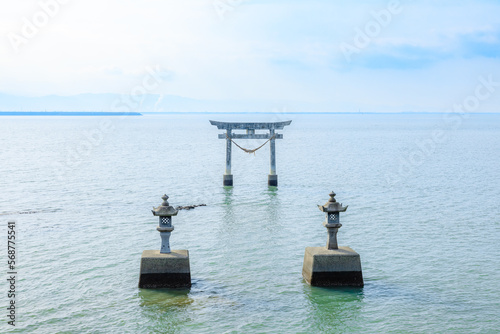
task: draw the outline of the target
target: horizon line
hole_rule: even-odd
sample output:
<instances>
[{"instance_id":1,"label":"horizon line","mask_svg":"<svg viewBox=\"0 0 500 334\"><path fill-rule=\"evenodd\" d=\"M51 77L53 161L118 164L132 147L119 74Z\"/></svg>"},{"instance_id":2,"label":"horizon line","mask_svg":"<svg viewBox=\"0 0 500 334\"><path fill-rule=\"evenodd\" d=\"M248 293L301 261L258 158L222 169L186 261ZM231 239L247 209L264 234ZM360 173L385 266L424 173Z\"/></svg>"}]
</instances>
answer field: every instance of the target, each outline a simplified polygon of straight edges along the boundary
<instances>
[{"instance_id":1,"label":"horizon line","mask_svg":"<svg viewBox=\"0 0 500 334\"><path fill-rule=\"evenodd\" d=\"M132 116L155 115L183 114L186 115L200 115L205 114L209 115L226 114L274 114L297 115L321 115L334 114L357 115L384 114L393 115L400 114L423 114L427 115L438 114L450 114L450 112L416 112L411 111L393 112L221 112L211 112L207 111L203 112L195 111L197 112L178 112L174 111L170 112L118 112L96 111L0 111L0 116L121 116L125 115ZM495 115L500 114L500 112L465 112L470 115L474 114ZM451 112L453 114L459 114L455 112Z\"/></svg>"}]
</instances>

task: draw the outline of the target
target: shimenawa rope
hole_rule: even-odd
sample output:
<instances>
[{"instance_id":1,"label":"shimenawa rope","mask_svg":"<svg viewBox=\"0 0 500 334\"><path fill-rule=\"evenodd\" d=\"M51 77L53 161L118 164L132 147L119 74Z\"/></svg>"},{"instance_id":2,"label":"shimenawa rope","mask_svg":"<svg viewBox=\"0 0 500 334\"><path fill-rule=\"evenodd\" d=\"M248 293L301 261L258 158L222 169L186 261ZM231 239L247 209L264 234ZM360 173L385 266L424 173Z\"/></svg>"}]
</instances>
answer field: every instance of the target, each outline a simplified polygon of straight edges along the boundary
<instances>
[{"instance_id":1,"label":"shimenawa rope","mask_svg":"<svg viewBox=\"0 0 500 334\"><path fill-rule=\"evenodd\" d=\"M236 145L236 146L245 152L251 154L249 153L254 153L255 156L255 152L267 144L270 140L275 138L275 135L274 135L270 138L267 141L257 148L253 149L247 149L242 147L235 142L234 142L232 138L229 138L227 134L226 133L226 138L232 140L230 141Z\"/></svg>"}]
</instances>

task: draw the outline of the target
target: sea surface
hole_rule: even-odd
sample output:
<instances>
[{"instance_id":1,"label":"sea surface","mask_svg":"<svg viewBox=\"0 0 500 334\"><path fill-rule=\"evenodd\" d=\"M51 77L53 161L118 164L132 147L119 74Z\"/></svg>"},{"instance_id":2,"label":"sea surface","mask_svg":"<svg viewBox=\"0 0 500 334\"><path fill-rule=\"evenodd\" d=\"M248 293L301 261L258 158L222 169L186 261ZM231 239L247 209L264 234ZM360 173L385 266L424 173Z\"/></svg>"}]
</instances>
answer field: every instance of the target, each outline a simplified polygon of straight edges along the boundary
<instances>
[{"instance_id":1,"label":"sea surface","mask_svg":"<svg viewBox=\"0 0 500 334\"><path fill-rule=\"evenodd\" d=\"M499 333L500 318L500 115L480 114L364 114L294 115L277 113L258 115L153 115L118 117L0 117L0 193L1 249L0 332L37 333ZM305 247L325 245L327 236L317 204L325 204L331 191L337 192L337 200L350 207L341 216L338 244L355 249L361 256L365 287L329 289L308 286L301 275ZM188 290L138 290L141 251L161 247L156 218L150 210L161 203L164 192L173 206L207 204L189 211L183 210L172 220L175 228L170 240L173 249L189 249L193 287ZM221 131L209 124L210 119L224 121L292 121L276 144L279 188L268 188L269 144L250 155L233 146L234 188L223 188L222 181L225 165L225 141L217 138ZM7 325L7 221L17 221L17 327ZM235 140L247 149L260 146L264 140Z\"/></svg>"}]
</instances>

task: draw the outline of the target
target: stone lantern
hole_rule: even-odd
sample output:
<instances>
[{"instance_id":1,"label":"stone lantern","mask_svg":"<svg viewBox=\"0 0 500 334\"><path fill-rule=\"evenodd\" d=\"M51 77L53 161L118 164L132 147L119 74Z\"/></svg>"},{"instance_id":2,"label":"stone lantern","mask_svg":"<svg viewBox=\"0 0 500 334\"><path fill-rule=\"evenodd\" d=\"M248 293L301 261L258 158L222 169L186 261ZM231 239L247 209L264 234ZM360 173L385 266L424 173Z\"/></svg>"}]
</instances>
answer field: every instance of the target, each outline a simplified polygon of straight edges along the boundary
<instances>
[{"instance_id":1,"label":"stone lantern","mask_svg":"<svg viewBox=\"0 0 500 334\"><path fill-rule=\"evenodd\" d=\"M140 271L139 288L187 288L191 286L191 281L189 255L188 250L170 250L169 240L171 233L174 229L172 222L172 217L177 215L178 211L168 204L168 196L164 195L162 204L152 210L154 216L159 216L159 223L157 229L160 233L161 239L161 250L144 250L142 254Z\"/></svg>"},{"instance_id":2,"label":"stone lantern","mask_svg":"<svg viewBox=\"0 0 500 334\"><path fill-rule=\"evenodd\" d=\"M341 203L337 202L335 198L336 195L333 191L329 194L330 198L323 206L318 205L320 210L326 213L326 219L323 225L327 228L328 232L327 249L331 250L334 249L338 249L337 236L338 229L343 225L340 222L340 212L345 212L349 206L343 207Z\"/></svg>"},{"instance_id":3,"label":"stone lantern","mask_svg":"<svg viewBox=\"0 0 500 334\"><path fill-rule=\"evenodd\" d=\"M174 209L174 207L170 206L167 200L169 198L166 194L162 196L163 202L160 206L152 210L153 215L159 217L159 224L157 229L160 233L161 239L161 244L160 253L166 254L171 252L169 241L171 233L174 229L174 227L172 224L172 217L178 215L178 210Z\"/></svg>"},{"instance_id":4,"label":"stone lantern","mask_svg":"<svg viewBox=\"0 0 500 334\"><path fill-rule=\"evenodd\" d=\"M337 234L338 230L341 226L339 216L341 212L345 212L347 208L343 206L334 199L336 195L333 191L329 194L330 198L323 206L318 206L320 210L326 213L326 220L323 225L328 229L328 239L326 247L306 247L303 266L302 274L307 283L314 286L334 287L337 286L349 286L360 287L364 286L360 258L359 254L350 248L345 246L338 246L337 241Z\"/></svg>"}]
</instances>

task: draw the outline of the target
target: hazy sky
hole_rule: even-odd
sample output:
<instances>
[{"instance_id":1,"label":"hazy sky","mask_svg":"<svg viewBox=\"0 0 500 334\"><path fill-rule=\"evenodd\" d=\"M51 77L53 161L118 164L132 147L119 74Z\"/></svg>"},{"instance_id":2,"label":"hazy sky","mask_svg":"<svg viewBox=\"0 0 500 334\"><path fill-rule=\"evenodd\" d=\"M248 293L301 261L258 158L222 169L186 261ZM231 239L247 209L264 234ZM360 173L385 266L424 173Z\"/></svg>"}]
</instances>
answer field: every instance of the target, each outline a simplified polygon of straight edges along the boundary
<instances>
[{"instance_id":1,"label":"hazy sky","mask_svg":"<svg viewBox=\"0 0 500 334\"><path fill-rule=\"evenodd\" d=\"M399 1L239 0L128 0L84 1L68 0L14 1L0 0L0 92L28 96L51 95L70 95L82 93L127 93L145 77L146 67L159 68L165 81L151 93L171 94L200 99L216 99L318 102L332 105L332 111L380 110L387 108L421 111L443 111L473 93L481 76L500 83L500 1L486 0L462 1ZM482 105L476 111L500 111L500 86Z\"/></svg>"}]
</instances>

